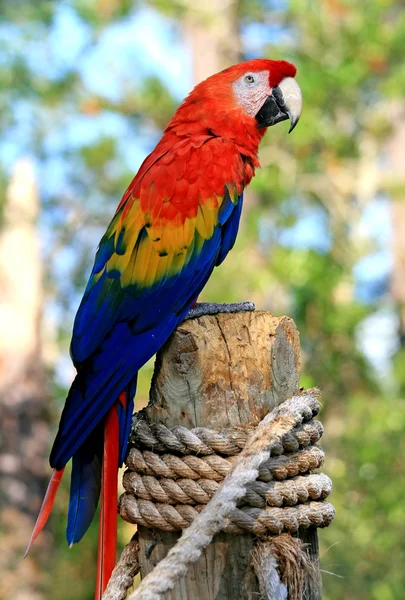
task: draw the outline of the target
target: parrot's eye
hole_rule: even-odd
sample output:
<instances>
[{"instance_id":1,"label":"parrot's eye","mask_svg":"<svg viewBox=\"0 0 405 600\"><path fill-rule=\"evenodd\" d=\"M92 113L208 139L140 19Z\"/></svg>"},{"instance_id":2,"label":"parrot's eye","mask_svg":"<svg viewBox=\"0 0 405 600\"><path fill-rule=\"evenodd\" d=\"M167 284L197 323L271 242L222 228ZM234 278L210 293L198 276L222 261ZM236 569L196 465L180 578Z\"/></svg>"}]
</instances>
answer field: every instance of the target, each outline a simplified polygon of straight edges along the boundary
<instances>
[{"instance_id":1,"label":"parrot's eye","mask_svg":"<svg viewBox=\"0 0 405 600\"><path fill-rule=\"evenodd\" d=\"M251 85L255 83L255 79L253 75L249 74L244 77L245 84Z\"/></svg>"}]
</instances>

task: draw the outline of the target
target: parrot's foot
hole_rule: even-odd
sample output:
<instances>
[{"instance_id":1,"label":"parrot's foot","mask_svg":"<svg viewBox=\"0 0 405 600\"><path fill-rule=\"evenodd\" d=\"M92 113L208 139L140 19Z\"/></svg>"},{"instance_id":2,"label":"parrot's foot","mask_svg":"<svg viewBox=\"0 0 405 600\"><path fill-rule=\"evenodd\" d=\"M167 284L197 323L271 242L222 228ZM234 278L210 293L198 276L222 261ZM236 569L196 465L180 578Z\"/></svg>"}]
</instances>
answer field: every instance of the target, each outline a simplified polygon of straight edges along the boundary
<instances>
[{"instance_id":1,"label":"parrot's foot","mask_svg":"<svg viewBox=\"0 0 405 600\"><path fill-rule=\"evenodd\" d=\"M214 315L222 313L228 314L232 313L243 312L253 312L255 309L255 305L251 302L246 302L229 304L213 303L203 302L201 303L197 303L189 312L185 318L185 320L192 319L207 315Z\"/></svg>"}]
</instances>

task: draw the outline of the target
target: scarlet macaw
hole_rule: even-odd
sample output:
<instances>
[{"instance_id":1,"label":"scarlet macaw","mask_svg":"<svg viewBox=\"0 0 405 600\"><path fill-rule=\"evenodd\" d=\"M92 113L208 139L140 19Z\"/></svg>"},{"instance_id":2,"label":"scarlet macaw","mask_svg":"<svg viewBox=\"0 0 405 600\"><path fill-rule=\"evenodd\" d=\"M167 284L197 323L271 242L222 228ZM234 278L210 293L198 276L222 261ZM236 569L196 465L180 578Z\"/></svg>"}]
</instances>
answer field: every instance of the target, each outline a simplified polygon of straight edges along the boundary
<instances>
[{"instance_id":1,"label":"scarlet macaw","mask_svg":"<svg viewBox=\"0 0 405 600\"><path fill-rule=\"evenodd\" d=\"M33 543L48 518L66 463L73 458L66 541L71 545L81 539L93 518L101 491L101 505L98 572L96 598L100 598L116 561L117 471L124 459L131 421L138 369L163 345L175 328L185 317L216 266L220 265L235 243L242 207L243 191L259 166L258 147L267 127L289 118L293 130L300 116L302 104L300 88L294 79L296 68L286 61L255 59L231 67L199 83L179 107L153 152L147 157L126 191L98 248L93 269L74 323L71 354L77 373L69 392L50 457L53 474L29 546Z\"/></svg>"}]
</instances>

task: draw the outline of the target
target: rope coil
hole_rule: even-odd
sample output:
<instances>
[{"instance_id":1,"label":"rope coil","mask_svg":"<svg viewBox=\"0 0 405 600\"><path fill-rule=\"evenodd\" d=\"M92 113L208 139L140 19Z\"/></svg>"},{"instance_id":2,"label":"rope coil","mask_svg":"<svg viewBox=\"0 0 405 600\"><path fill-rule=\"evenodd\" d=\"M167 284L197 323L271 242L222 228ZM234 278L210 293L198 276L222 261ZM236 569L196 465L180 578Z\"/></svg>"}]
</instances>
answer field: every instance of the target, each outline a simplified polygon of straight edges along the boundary
<instances>
[{"instance_id":1,"label":"rope coil","mask_svg":"<svg viewBox=\"0 0 405 600\"><path fill-rule=\"evenodd\" d=\"M126 471L123 480L123 486L129 494L143 500L172 505L182 504L189 505L207 504L219 488L219 483L208 479L201 479L197 481L190 479L180 479L176 481L163 478L159 479L149 476L140 476L137 472ZM326 475L317 473L306 476L301 476L282 482L273 481L268 483L257 481L250 484L242 501L244 505L256 508L273 507L292 506L312 500L326 499L331 490L331 481Z\"/></svg>"},{"instance_id":2,"label":"rope coil","mask_svg":"<svg viewBox=\"0 0 405 600\"><path fill-rule=\"evenodd\" d=\"M307 528L311 526L320 528L328 526L334 518L334 507L329 503L312 502L292 507L278 508L274 507L263 509L245 507L231 511L228 516L229 522L225 523L222 529L225 533L239 534L248 532L263 536L267 534L276 535L283 533L297 533L300 527ZM124 495L121 500L120 514L123 519L131 523L140 525L150 528L156 528L166 531L177 531L188 528L205 506L192 507L187 505L170 505L135 499L132 495Z\"/></svg>"},{"instance_id":3,"label":"rope coil","mask_svg":"<svg viewBox=\"0 0 405 600\"><path fill-rule=\"evenodd\" d=\"M180 457L169 454L160 455L146 450L142 452L136 448L132 448L129 453L126 462L128 469L139 474L174 479L185 478L193 480L197 480L202 478L217 481L221 481L229 471L234 461L234 457L224 458L218 455L212 455L203 457L191 456ZM299 452L279 455L271 458L260 466L258 480L262 481L281 480L314 470L322 466L324 461L324 452L319 446L315 445L308 448L302 448Z\"/></svg>"},{"instance_id":4,"label":"rope coil","mask_svg":"<svg viewBox=\"0 0 405 600\"><path fill-rule=\"evenodd\" d=\"M158 599L167 591L173 588L177 579L186 573L188 564L197 560L202 550L219 530L231 533L252 533L265 539L269 535L294 534L301 528L329 526L334 516L334 507L325 500L331 492L332 483L325 474L311 472L323 465L324 454L317 444L323 433L322 425L314 419L320 409L316 392L308 391L293 397L269 413L254 430L223 430L219 432L204 428L187 429L183 427L168 428L161 424L149 424L137 415L130 441L132 445L127 458L127 470L124 476L125 493L120 498L119 512L123 520L150 528L158 528L166 531L185 530L177 543L130 597L134 600ZM114 572L104 598L114 599L111 591L114 587Z\"/></svg>"},{"instance_id":5,"label":"rope coil","mask_svg":"<svg viewBox=\"0 0 405 600\"><path fill-rule=\"evenodd\" d=\"M125 521L147 527L155 527L167 531L181 530L189 526L217 491L245 446L252 430L226 429L219 432L203 427L191 429L179 426L169 428L162 424L150 424L137 414L130 443L135 444L130 450L126 462L128 468L123 479L124 493L120 500L120 515ZM316 445L324 432L320 422L313 419L320 409L317 403L307 419L292 428L273 444L270 458L260 466L258 479L247 487L246 492L237 509L231 513L223 530L229 533L253 532L257 534L290 532L295 533L300 527L313 525L319 527L327 526L333 517L333 509L327 504L322 506L312 505L311 501L324 500L331 492L331 481L326 475L311 473L323 464L324 454L320 447ZM295 508L281 513L274 510L283 506Z\"/></svg>"},{"instance_id":6,"label":"rope coil","mask_svg":"<svg viewBox=\"0 0 405 600\"><path fill-rule=\"evenodd\" d=\"M218 432L207 428L199 427L190 430L181 426L176 426L169 428L160 423L149 424L143 418L142 411L134 416L129 443L140 449L148 449L158 453L175 452L181 455L187 455L194 454L198 456L206 456L216 454L227 456L235 456L245 447L247 439L254 429L225 429ZM287 452L294 452L300 448L316 443L321 437L323 433L323 425L318 421L312 421L296 427L293 431L287 433L272 450L272 457Z\"/></svg>"}]
</instances>

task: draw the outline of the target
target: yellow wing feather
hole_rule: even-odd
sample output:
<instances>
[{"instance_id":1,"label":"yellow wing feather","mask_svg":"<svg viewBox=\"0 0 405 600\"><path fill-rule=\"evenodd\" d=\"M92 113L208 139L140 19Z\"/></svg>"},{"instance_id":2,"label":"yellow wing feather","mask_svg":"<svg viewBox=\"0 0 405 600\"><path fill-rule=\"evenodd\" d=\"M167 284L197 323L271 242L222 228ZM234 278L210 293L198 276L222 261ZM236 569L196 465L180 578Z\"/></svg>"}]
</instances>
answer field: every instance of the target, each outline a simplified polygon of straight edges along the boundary
<instances>
[{"instance_id":1,"label":"yellow wing feather","mask_svg":"<svg viewBox=\"0 0 405 600\"><path fill-rule=\"evenodd\" d=\"M196 216L189 218L179 211L175 218L168 220L160 216L163 207L167 200L160 202L159 214L155 211L144 213L141 208L141 200L137 198L129 198L130 207L124 205L113 219L108 231L109 236L114 236L114 251L105 266L108 274L113 277L119 276L122 288L150 287L166 278L180 272L193 255L200 252L206 240L210 239L218 222L218 212L224 198L214 196L208 199L200 199ZM97 282L104 270L93 276L93 281ZM144 196L149 193L145 189Z\"/></svg>"}]
</instances>

